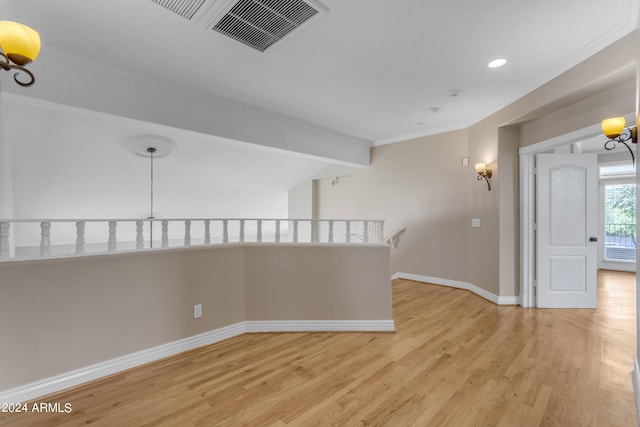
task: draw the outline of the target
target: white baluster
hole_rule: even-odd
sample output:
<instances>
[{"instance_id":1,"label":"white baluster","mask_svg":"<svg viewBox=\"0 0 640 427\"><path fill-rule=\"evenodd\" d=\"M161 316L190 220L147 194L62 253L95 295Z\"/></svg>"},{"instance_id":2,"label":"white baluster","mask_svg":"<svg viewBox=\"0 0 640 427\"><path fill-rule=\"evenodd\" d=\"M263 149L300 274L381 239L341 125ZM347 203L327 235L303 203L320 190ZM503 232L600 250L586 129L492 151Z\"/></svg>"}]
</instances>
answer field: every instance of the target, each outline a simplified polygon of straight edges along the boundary
<instances>
[{"instance_id":1,"label":"white baluster","mask_svg":"<svg viewBox=\"0 0 640 427\"><path fill-rule=\"evenodd\" d=\"M380 221L378 224L379 234L378 242L382 243L384 240L384 221Z\"/></svg>"},{"instance_id":2,"label":"white baluster","mask_svg":"<svg viewBox=\"0 0 640 427\"><path fill-rule=\"evenodd\" d=\"M191 220L185 220L185 231L184 242L184 246L190 246L191 244Z\"/></svg>"},{"instance_id":3,"label":"white baluster","mask_svg":"<svg viewBox=\"0 0 640 427\"><path fill-rule=\"evenodd\" d=\"M117 240L116 236L117 228L117 222L115 221L109 221L108 224L109 232L107 250L110 251L116 251L117 249Z\"/></svg>"},{"instance_id":4,"label":"white baluster","mask_svg":"<svg viewBox=\"0 0 640 427\"><path fill-rule=\"evenodd\" d=\"M228 228L228 220L226 219L224 220L223 221L223 243L228 243L229 239Z\"/></svg>"},{"instance_id":5,"label":"white baluster","mask_svg":"<svg viewBox=\"0 0 640 427\"><path fill-rule=\"evenodd\" d=\"M9 239L10 233L10 222L0 222L0 259L8 259L10 256L10 243Z\"/></svg>"},{"instance_id":6,"label":"white baluster","mask_svg":"<svg viewBox=\"0 0 640 427\"><path fill-rule=\"evenodd\" d=\"M298 238L299 240L298 233L298 227L299 223L298 220L294 220L293 223L293 241L294 243L298 243Z\"/></svg>"},{"instance_id":7,"label":"white baluster","mask_svg":"<svg viewBox=\"0 0 640 427\"><path fill-rule=\"evenodd\" d=\"M317 230L317 226L318 224L316 220L310 220L310 241L311 243L315 243L316 241Z\"/></svg>"},{"instance_id":8,"label":"white baluster","mask_svg":"<svg viewBox=\"0 0 640 427\"><path fill-rule=\"evenodd\" d=\"M144 249L144 241L143 226L144 222L142 220L138 220L135 222L136 226L136 248L137 250L142 249Z\"/></svg>"},{"instance_id":9,"label":"white baluster","mask_svg":"<svg viewBox=\"0 0 640 427\"><path fill-rule=\"evenodd\" d=\"M239 242L244 242L245 240L245 221L246 220L242 219L240 221L240 229Z\"/></svg>"},{"instance_id":10,"label":"white baluster","mask_svg":"<svg viewBox=\"0 0 640 427\"><path fill-rule=\"evenodd\" d=\"M262 220L258 219L260 220L257 220L257 242L262 242Z\"/></svg>"},{"instance_id":11,"label":"white baluster","mask_svg":"<svg viewBox=\"0 0 640 427\"><path fill-rule=\"evenodd\" d=\"M50 240L50 236L51 222L41 222L41 233L40 252L40 256L46 256L50 255L50 246L51 248Z\"/></svg>"},{"instance_id":12,"label":"white baluster","mask_svg":"<svg viewBox=\"0 0 640 427\"><path fill-rule=\"evenodd\" d=\"M161 248L168 248L169 246L168 230L169 226L169 221L167 220L162 220L161 223L162 230L161 239Z\"/></svg>"},{"instance_id":13,"label":"white baluster","mask_svg":"<svg viewBox=\"0 0 640 427\"><path fill-rule=\"evenodd\" d=\"M205 230L204 243L205 245L209 245L211 243L210 224L210 220L205 220L204 223Z\"/></svg>"},{"instance_id":14,"label":"white baluster","mask_svg":"<svg viewBox=\"0 0 640 427\"><path fill-rule=\"evenodd\" d=\"M276 228L275 233L275 242L280 242L281 238L280 233L281 235L280 226L280 220L276 220L276 225L275 223Z\"/></svg>"},{"instance_id":15,"label":"white baluster","mask_svg":"<svg viewBox=\"0 0 640 427\"><path fill-rule=\"evenodd\" d=\"M345 239L346 243L351 243L351 221L347 220L346 222L345 220L345 225L346 229L345 234L346 232Z\"/></svg>"},{"instance_id":16,"label":"white baluster","mask_svg":"<svg viewBox=\"0 0 640 427\"><path fill-rule=\"evenodd\" d=\"M85 225L86 225L85 221L76 221L76 243L75 254L81 254L85 252Z\"/></svg>"},{"instance_id":17,"label":"white baluster","mask_svg":"<svg viewBox=\"0 0 640 427\"><path fill-rule=\"evenodd\" d=\"M364 221L363 224L364 228L363 235L363 240L366 244L369 240L369 221Z\"/></svg>"},{"instance_id":18,"label":"white baluster","mask_svg":"<svg viewBox=\"0 0 640 427\"><path fill-rule=\"evenodd\" d=\"M333 243L334 241L334 221L332 220L329 221L328 241L329 243Z\"/></svg>"}]
</instances>

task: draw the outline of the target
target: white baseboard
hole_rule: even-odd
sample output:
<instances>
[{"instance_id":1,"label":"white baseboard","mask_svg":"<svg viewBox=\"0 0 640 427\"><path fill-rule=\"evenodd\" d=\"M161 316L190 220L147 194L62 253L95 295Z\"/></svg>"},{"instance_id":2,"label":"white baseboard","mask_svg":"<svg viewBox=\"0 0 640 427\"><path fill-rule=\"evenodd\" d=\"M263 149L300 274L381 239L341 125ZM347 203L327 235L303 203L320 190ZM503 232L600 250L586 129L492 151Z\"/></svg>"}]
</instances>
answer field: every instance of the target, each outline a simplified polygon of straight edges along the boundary
<instances>
[{"instance_id":1,"label":"white baseboard","mask_svg":"<svg viewBox=\"0 0 640 427\"><path fill-rule=\"evenodd\" d=\"M235 324L205 333L161 345L119 357L41 380L11 389L0 392L0 402L8 402L17 403L26 401L53 393L106 376L199 347L211 344L241 334L245 332L244 322Z\"/></svg>"},{"instance_id":2,"label":"white baseboard","mask_svg":"<svg viewBox=\"0 0 640 427\"><path fill-rule=\"evenodd\" d=\"M498 305L522 305L521 302L521 297L519 296L498 296Z\"/></svg>"},{"instance_id":3,"label":"white baseboard","mask_svg":"<svg viewBox=\"0 0 640 427\"><path fill-rule=\"evenodd\" d=\"M392 276L392 279L404 279L433 284L450 287L467 290L473 293L498 305L521 305L521 298L518 296L498 296L484 289L470 283L452 280L414 274L398 272Z\"/></svg>"},{"instance_id":4,"label":"white baseboard","mask_svg":"<svg viewBox=\"0 0 640 427\"><path fill-rule=\"evenodd\" d=\"M387 332L395 331L394 320L346 320L344 321L245 321L211 331L119 357L7 390L0 391L0 403L21 403L126 370L200 347L212 344L244 333L267 332L355 331L370 332L374 331Z\"/></svg>"},{"instance_id":5,"label":"white baseboard","mask_svg":"<svg viewBox=\"0 0 640 427\"><path fill-rule=\"evenodd\" d=\"M363 332L367 331L372 332L391 332L395 331L395 325L393 320L347 320L343 321L246 321L246 332L307 332L316 331L331 332L329 331L343 332L356 331Z\"/></svg>"},{"instance_id":6,"label":"white baseboard","mask_svg":"<svg viewBox=\"0 0 640 427\"><path fill-rule=\"evenodd\" d=\"M634 368L632 372L632 383L633 381L635 399L638 424L640 427L640 368L638 359L636 358L634 361Z\"/></svg>"}]
</instances>

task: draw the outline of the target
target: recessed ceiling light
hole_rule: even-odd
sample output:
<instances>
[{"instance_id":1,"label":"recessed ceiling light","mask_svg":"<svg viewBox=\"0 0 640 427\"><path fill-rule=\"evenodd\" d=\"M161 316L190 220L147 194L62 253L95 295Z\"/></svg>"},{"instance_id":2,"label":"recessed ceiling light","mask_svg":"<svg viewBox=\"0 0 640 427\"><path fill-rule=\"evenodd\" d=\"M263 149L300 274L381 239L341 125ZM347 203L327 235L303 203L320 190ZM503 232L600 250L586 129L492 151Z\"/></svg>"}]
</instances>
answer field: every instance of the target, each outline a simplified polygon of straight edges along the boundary
<instances>
[{"instance_id":1,"label":"recessed ceiling light","mask_svg":"<svg viewBox=\"0 0 640 427\"><path fill-rule=\"evenodd\" d=\"M489 68L497 68L501 67L506 64L507 60L502 58L498 59L496 59L491 61L488 65Z\"/></svg>"}]
</instances>

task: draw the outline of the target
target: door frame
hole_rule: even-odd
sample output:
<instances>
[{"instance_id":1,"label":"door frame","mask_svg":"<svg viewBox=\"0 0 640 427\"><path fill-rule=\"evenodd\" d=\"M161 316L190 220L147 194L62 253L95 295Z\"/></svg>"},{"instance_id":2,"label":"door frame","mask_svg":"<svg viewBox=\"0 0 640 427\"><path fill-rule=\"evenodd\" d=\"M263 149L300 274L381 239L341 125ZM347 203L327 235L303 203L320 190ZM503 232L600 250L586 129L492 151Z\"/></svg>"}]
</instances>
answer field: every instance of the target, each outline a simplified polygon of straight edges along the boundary
<instances>
[{"instance_id":1,"label":"door frame","mask_svg":"<svg viewBox=\"0 0 640 427\"><path fill-rule=\"evenodd\" d=\"M536 167L535 162L537 154L554 150L560 146L578 142L601 134L601 126L597 124L519 149L520 184L520 299L522 307L532 308L537 306L535 293L537 264L536 255L536 236L535 199L536 195L535 180Z\"/></svg>"}]
</instances>

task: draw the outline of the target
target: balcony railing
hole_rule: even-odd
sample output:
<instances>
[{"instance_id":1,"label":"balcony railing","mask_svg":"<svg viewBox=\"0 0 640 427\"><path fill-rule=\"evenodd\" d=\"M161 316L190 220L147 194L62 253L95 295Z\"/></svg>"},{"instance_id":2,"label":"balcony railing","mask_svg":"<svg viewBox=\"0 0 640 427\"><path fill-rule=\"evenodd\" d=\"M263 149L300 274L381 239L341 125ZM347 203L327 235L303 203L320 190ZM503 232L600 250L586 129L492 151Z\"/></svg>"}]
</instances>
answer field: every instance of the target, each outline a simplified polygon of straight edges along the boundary
<instances>
[{"instance_id":1,"label":"balcony railing","mask_svg":"<svg viewBox=\"0 0 640 427\"><path fill-rule=\"evenodd\" d=\"M636 248L637 244L636 239L636 224L625 224L609 223L605 225L605 259L610 260L615 260L636 261Z\"/></svg>"},{"instance_id":2,"label":"balcony railing","mask_svg":"<svg viewBox=\"0 0 640 427\"><path fill-rule=\"evenodd\" d=\"M246 218L224 219L190 218L186 219L36 219L26 220L0 219L0 260L25 259L60 256L80 256L88 254L155 249L162 249L200 245L252 242L261 243L275 242L308 243L382 243L384 239L384 221L378 220L329 219L325 220L293 219L254 219Z\"/></svg>"}]
</instances>

